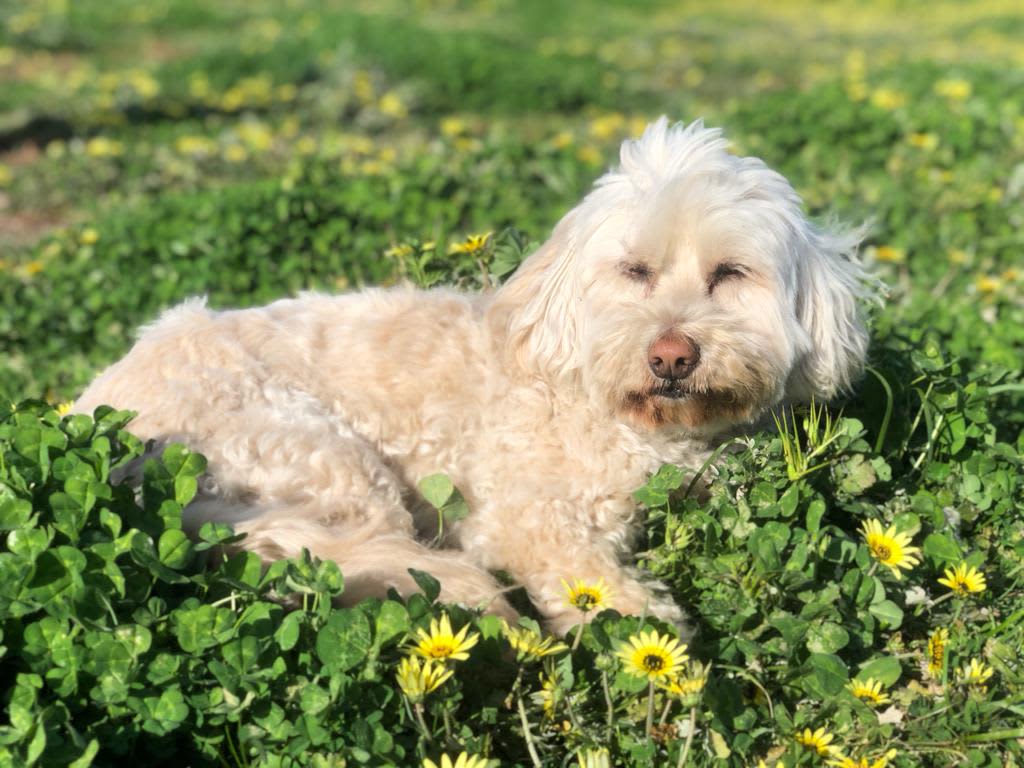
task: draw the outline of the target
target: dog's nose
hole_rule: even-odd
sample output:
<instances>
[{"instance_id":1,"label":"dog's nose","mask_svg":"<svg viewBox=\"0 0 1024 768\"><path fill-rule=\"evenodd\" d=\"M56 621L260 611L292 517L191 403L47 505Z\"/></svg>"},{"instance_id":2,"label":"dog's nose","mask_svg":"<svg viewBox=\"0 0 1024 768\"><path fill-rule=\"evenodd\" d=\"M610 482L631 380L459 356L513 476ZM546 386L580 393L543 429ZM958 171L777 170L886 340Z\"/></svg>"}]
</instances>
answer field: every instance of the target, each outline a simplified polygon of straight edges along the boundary
<instances>
[{"instance_id":1,"label":"dog's nose","mask_svg":"<svg viewBox=\"0 0 1024 768\"><path fill-rule=\"evenodd\" d=\"M650 369L658 378L672 380L684 379L692 373L700 359L700 350L698 344L688 337L672 334L667 334L658 338L650 348L648 354L648 360Z\"/></svg>"}]
</instances>

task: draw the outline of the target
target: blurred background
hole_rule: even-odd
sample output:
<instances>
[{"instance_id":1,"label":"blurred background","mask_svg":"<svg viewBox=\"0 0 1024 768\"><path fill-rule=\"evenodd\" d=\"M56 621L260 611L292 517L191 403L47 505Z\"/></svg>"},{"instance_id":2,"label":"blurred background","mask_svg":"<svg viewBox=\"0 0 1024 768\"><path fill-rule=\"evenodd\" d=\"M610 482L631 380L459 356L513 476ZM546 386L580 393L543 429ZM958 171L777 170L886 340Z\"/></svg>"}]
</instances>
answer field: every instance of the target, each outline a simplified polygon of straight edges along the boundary
<instances>
[{"instance_id":1,"label":"blurred background","mask_svg":"<svg viewBox=\"0 0 1024 768\"><path fill-rule=\"evenodd\" d=\"M197 0L3 0L0 11L0 394L66 399L130 344L133 327L182 297L206 292L217 306L257 303L309 287L333 289L406 279L425 285L441 281L476 287L499 281L616 157L618 144L660 114L722 126L738 152L757 154L789 176L813 213L875 223L865 253L891 288L888 303L875 317L878 343L935 344L975 366L1018 367L1022 353L1021 263L1024 240L1024 12L1019 1L731 2L652 0L598 3L525 0L433 1Z\"/></svg>"}]
</instances>

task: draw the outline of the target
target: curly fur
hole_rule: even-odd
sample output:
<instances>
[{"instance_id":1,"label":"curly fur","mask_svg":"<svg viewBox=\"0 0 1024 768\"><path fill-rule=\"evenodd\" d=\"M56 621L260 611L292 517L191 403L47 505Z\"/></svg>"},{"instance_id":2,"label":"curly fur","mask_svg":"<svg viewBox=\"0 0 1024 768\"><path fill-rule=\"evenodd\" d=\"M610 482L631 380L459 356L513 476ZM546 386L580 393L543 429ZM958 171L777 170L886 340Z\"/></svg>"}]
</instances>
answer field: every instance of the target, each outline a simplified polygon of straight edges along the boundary
<instances>
[{"instance_id":1,"label":"curly fur","mask_svg":"<svg viewBox=\"0 0 1024 768\"><path fill-rule=\"evenodd\" d=\"M849 385L863 366L868 338L856 305L864 278L854 257L857 233L825 231L809 223L789 182L758 160L731 155L719 131L695 124L670 126L664 117L622 148L620 166L599 179L591 193L557 225L550 239L493 295L470 296L447 290L374 289L338 296L309 293L254 309L214 312L201 300L189 300L142 330L132 351L93 382L75 406L82 413L105 403L139 412L132 429L156 446L180 440L208 456L210 475L185 517L193 530L206 520L227 521L248 535L243 545L269 560L302 551L337 560L346 576L348 599L417 589L406 569L421 568L440 578L445 599L512 614L488 571L503 569L524 586L554 631L564 631L579 619L564 603L561 579L605 577L621 612L650 612L680 624L684 614L656 585L642 580L627 564L637 518L632 493L663 463L699 467L718 435L755 420L785 399L827 398ZM421 477L446 472L470 503L471 515L448 530L444 548L427 547L434 519L414 490ZM701 346L700 364L672 393L650 370L647 350L665 333L681 333ZM716 285L710 277L723 262L743 271ZM637 280L628 267L643 263L647 277Z\"/></svg>"}]
</instances>

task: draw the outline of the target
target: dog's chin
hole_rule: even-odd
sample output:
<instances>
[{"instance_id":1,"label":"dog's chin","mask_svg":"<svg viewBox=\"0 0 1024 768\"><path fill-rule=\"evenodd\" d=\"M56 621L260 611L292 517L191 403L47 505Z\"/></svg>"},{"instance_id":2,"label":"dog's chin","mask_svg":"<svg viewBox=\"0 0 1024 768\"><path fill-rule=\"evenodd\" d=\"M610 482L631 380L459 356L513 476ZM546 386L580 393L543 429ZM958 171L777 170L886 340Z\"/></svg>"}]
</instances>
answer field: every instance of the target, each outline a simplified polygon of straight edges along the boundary
<instances>
[{"instance_id":1,"label":"dog's chin","mask_svg":"<svg viewBox=\"0 0 1024 768\"><path fill-rule=\"evenodd\" d=\"M631 422L643 428L654 429L681 427L696 433L713 433L750 420L757 410L756 404L741 398L732 390L699 389L685 379L653 383L642 389L634 389L626 392L619 407L620 412Z\"/></svg>"}]
</instances>

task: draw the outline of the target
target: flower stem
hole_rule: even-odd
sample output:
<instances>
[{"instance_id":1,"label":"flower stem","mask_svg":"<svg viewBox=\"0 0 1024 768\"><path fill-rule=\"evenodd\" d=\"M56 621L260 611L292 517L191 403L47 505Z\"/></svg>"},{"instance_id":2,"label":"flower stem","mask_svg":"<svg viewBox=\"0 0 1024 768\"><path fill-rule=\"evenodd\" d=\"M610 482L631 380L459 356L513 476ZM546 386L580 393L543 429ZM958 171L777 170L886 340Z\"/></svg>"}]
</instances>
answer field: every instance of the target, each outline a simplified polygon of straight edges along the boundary
<instances>
[{"instance_id":1,"label":"flower stem","mask_svg":"<svg viewBox=\"0 0 1024 768\"><path fill-rule=\"evenodd\" d=\"M646 740L649 744L651 742L654 717L654 709L655 687L654 682L652 679L649 683L648 702L647 715L645 727Z\"/></svg>"},{"instance_id":2,"label":"flower stem","mask_svg":"<svg viewBox=\"0 0 1024 768\"><path fill-rule=\"evenodd\" d=\"M669 715L672 703L672 698L668 697L659 720L659 725L662 726L666 723Z\"/></svg>"},{"instance_id":3,"label":"flower stem","mask_svg":"<svg viewBox=\"0 0 1024 768\"><path fill-rule=\"evenodd\" d=\"M955 596L955 592L949 592L930 602L927 606L927 610L930 611L936 606Z\"/></svg>"},{"instance_id":4,"label":"flower stem","mask_svg":"<svg viewBox=\"0 0 1024 768\"><path fill-rule=\"evenodd\" d=\"M577 633L571 647L571 653L575 653L580 646L584 630L586 618L586 614L584 611L583 620L578 626Z\"/></svg>"},{"instance_id":5,"label":"flower stem","mask_svg":"<svg viewBox=\"0 0 1024 768\"><path fill-rule=\"evenodd\" d=\"M677 768L684 768L688 756L690 751L695 733L697 709L695 705L690 711L687 737L677 763Z\"/></svg>"},{"instance_id":6,"label":"flower stem","mask_svg":"<svg viewBox=\"0 0 1024 768\"><path fill-rule=\"evenodd\" d=\"M424 719L423 712L423 707L422 703L418 702L413 705L413 708L417 722L424 737L428 743L433 743L434 739Z\"/></svg>"},{"instance_id":7,"label":"flower stem","mask_svg":"<svg viewBox=\"0 0 1024 768\"><path fill-rule=\"evenodd\" d=\"M614 707L610 691L607 671L602 670L601 674L602 684L606 706L606 738L610 741L614 723Z\"/></svg>"},{"instance_id":8,"label":"flower stem","mask_svg":"<svg viewBox=\"0 0 1024 768\"><path fill-rule=\"evenodd\" d=\"M533 740L529 721L527 715L524 701L521 692L521 685L524 668L521 665L513 688L515 694L524 737L532 763L535 768L543 768L543 765L536 750Z\"/></svg>"},{"instance_id":9,"label":"flower stem","mask_svg":"<svg viewBox=\"0 0 1024 768\"><path fill-rule=\"evenodd\" d=\"M449 710L448 710L447 706L442 706L443 724L447 743L450 744L454 743L453 739L451 722Z\"/></svg>"}]
</instances>

